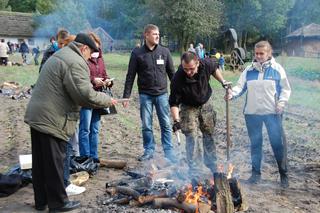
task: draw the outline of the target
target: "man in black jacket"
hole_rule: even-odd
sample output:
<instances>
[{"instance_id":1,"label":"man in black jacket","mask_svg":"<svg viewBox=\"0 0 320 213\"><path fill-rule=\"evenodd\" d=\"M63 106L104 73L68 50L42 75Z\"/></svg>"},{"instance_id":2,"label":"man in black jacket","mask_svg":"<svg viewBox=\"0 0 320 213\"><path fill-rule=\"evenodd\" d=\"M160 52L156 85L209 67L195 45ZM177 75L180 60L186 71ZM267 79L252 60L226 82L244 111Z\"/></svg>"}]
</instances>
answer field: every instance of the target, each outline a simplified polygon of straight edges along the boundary
<instances>
[{"instance_id":1,"label":"man in black jacket","mask_svg":"<svg viewBox=\"0 0 320 213\"><path fill-rule=\"evenodd\" d=\"M124 98L130 98L131 93L136 74L138 75L138 85L140 104L140 113L142 124L142 129L144 153L138 160L142 161L147 160L152 158L155 150L155 141L153 133L153 127L152 123L153 109L155 107L161 129L161 139L164 152L166 158L173 162L177 161L174 156L172 142L172 134L170 122L167 88L167 75L171 81L174 73L174 68L172 58L168 49L159 45L159 30L157 26L148 23L144 29L145 43L142 47L133 49L131 56L123 95ZM122 105L127 108L128 102L126 102Z\"/></svg>"},{"instance_id":2,"label":"man in black jacket","mask_svg":"<svg viewBox=\"0 0 320 213\"><path fill-rule=\"evenodd\" d=\"M55 37L51 37L50 40L51 45L48 48L44 53L43 56L40 66L39 71L40 74L42 68L44 64L53 54L64 46L64 43L65 39L71 34L65 29L60 29L57 34L56 36L58 41L55 40Z\"/></svg>"},{"instance_id":3,"label":"man in black jacket","mask_svg":"<svg viewBox=\"0 0 320 213\"><path fill-rule=\"evenodd\" d=\"M171 91L169 101L171 109L171 114L174 122L173 131L175 132L181 129L186 138L186 155L189 168L191 172L191 176L195 175L197 166L193 155L195 143L197 139L197 128L200 127L203 137L204 162L207 167L214 173L216 169L216 152L213 135L216 119L216 113L213 108L211 99L212 91L209 83L211 75L223 85L226 81L224 80L218 67L218 62L214 59L208 58L199 60L194 52L185 52L181 58L181 65L171 81Z\"/></svg>"}]
</instances>

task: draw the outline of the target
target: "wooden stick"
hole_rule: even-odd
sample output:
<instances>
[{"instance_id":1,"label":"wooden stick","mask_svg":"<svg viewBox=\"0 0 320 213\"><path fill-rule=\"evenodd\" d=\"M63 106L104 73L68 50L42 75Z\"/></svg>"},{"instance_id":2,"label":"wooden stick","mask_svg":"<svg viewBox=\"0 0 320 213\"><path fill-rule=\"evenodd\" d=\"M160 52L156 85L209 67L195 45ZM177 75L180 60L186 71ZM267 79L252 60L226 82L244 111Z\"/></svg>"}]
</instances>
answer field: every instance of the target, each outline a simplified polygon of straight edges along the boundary
<instances>
[{"instance_id":1,"label":"wooden stick","mask_svg":"<svg viewBox=\"0 0 320 213\"><path fill-rule=\"evenodd\" d=\"M104 205L115 204L122 205L129 204L129 202L131 198L127 197L123 197L125 198L120 198L111 200L104 203L103 203Z\"/></svg>"},{"instance_id":2,"label":"wooden stick","mask_svg":"<svg viewBox=\"0 0 320 213\"><path fill-rule=\"evenodd\" d=\"M122 186L116 186L115 188L117 192L118 193L123 194L128 196L132 196L133 199L138 200L138 199L140 195L140 193L135 190L128 187Z\"/></svg>"},{"instance_id":3,"label":"wooden stick","mask_svg":"<svg viewBox=\"0 0 320 213\"><path fill-rule=\"evenodd\" d=\"M172 208L176 208L182 210L186 213L195 213L197 208L196 207L195 205L190 204L183 202L184 203L179 203L176 199L168 198L155 198L154 200L154 204L153 204L155 208L168 209Z\"/></svg>"},{"instance_id":4,"label":"wooden stick","mask_svg":"<svg viewBox=\"0 0 320 213\"><path fill-rule=\"evenodd\" d=\"M117 186L115 187L110 187L106 189L107 192L112 196L113 196L118 193L129 196L131 196L133 199L138 200L138 199L140 195L140 193L135 190L128 187L122 186Z\"/></svg>"},{"instance_id":5,"label":"wooden stick","mask_svg":"<svg viewBox=\"0 0 320 213\"><path fill-rule=\"evenodd\" d=\"M100 159L100 166L109 168L122 169L127 165L127 162L123 160L114 160Z\"/></svg>"},{"instance_id":6,"label":"wooden stick","mask_svg":"<svg viewBox=\"0 0 320 213\"><path fill-rule=\"evenodd\" d=\"M156 198L161 198L168 197L168 195L166 191L161 191L159 194L155 195L148 195L144 196L140 196L139 195L138 202L142 205L153 202Z\"/></svg>"}]
</instances>

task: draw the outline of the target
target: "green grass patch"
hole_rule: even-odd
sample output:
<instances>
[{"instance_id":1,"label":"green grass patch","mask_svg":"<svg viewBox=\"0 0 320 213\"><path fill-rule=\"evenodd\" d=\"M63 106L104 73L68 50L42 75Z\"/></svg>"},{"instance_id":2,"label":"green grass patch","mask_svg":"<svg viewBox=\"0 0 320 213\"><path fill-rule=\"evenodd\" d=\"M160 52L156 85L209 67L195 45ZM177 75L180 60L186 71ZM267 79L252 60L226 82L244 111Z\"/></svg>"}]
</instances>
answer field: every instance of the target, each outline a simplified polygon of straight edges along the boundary
<instances>
[{"instance_id":1,"label":"green grass patch","mask_svg":"<svg viewBox=\"0 0 320 213\"><path fill-rule=\"evenodd\" d=\"M320 60L318 59L293 57L278 57L277 61L282 64L286 71L290 81L292 89L292 94L289 102L290 104L299 105L316 109L320 100L320 85L318 81L320 78ZM24 66L14 66L10 67L0 66L0 83L7 81L13 81L18 83L23 86L29 86L35 83L38 77L38 72L39 66L29 65ZM129 53L117 54L119 53L114 53L110 54L105 54L104 57L108 73L112 77L116 78L115 85L124 83L126 76L130 55ZM227 70L222 73L225 79L232 82L235 86L241 72L234 72ZM180 62L180 54L174 53L172 54L174 63L176 70ZM221 86L219 82L215 80L211 80L211 84L214 90L221 90ZM19 54L16 54L9 59L16 61L21 60ZM135 82L133 90L137 92L137 86ZM311 80L317 80L315 81L309 81Z\"/></svg>"},{"instance_id":2,"label":"green grass patch","mask_svg":"<svg viewBox=\"0 0 320 213\"><path fill-rule=\"evenodd\" d=\"M22 86L29 86L35 83L37 79L39 74L38 69L39 71L39 66L30 65L27 65L23 66L14 66L10 67L0 66L0 83L13 81L18 83Z\"/></svg>"},{"instance_id":3,"label":"green grass patch","mask_svg":"<svg viewBox=\"0 0 320 213\"><path fill-rule=\"evenodd\" d=\"M289 76L292 76L297 77L304 80L320 80L320 60L317 58L311 58L293 57L289 57L281 56L277 58L277 60L284 68Z\"/></svg>"}]
</instances>

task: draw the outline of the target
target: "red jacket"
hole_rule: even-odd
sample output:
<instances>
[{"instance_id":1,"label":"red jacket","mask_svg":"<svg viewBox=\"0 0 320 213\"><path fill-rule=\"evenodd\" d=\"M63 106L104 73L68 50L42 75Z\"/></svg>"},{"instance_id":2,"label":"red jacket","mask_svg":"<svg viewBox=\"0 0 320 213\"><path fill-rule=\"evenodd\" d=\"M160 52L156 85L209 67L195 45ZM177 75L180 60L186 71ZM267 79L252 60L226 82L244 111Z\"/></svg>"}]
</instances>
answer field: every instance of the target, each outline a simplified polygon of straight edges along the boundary
<instances>
[{"instance_id":1,"label":"red jacket","mask_svg":"<svg viewBox=\"0 0 320 213\"><path fill-rule=\"evenodd\" d=\"M88 64L90 71L90 75L91 83L93 84L93 88L97 91L101 91L102 88L100 87L96 87L93 82L94 79L97 78L103 78L103 80L105 80L109 78L107 73L103 58L102 57L102 51L100 50L98 58L91 58L88 60Z\"/></svg>"}]
</instances>

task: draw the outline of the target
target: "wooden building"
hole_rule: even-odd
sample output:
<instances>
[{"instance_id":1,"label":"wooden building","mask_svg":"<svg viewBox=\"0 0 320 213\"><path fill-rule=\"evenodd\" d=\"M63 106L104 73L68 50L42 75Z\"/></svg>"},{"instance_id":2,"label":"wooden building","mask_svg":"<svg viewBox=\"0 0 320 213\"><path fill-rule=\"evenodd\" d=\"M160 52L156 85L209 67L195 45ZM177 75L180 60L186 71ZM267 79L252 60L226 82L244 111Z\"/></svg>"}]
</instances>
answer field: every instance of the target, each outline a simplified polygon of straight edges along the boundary
<instances>
[{"instance_id":1,"label":"wooden building","mask_svg":"<svg viewBox=\"0 0 320 213\"><path fill-rule=\"evenodd\" d=\"M312 57L315 57L320 58L320 25L318 24L313 23L306 26L302 27L298 29L286 36L286 45L285 50L288 56Z\"/></svg>"},{"instance_id":2,"label":"wooden building","mask_svg":"<svg viewBox=\"0 0 320 213\"><path fill-rule=\"evenodd\" d=\"M49 43L49 36L41 36L43 37L38 36L34 37L35 25L33 18L33 14L29 13L10 12L6 11L0 11L0 39L5 39L5 42L10 42L14 44L19 44L24 39L27 45L28 45L30 50L34 47L39 46L41 50L45 49Z\"/></svg>"}]
</instances>

